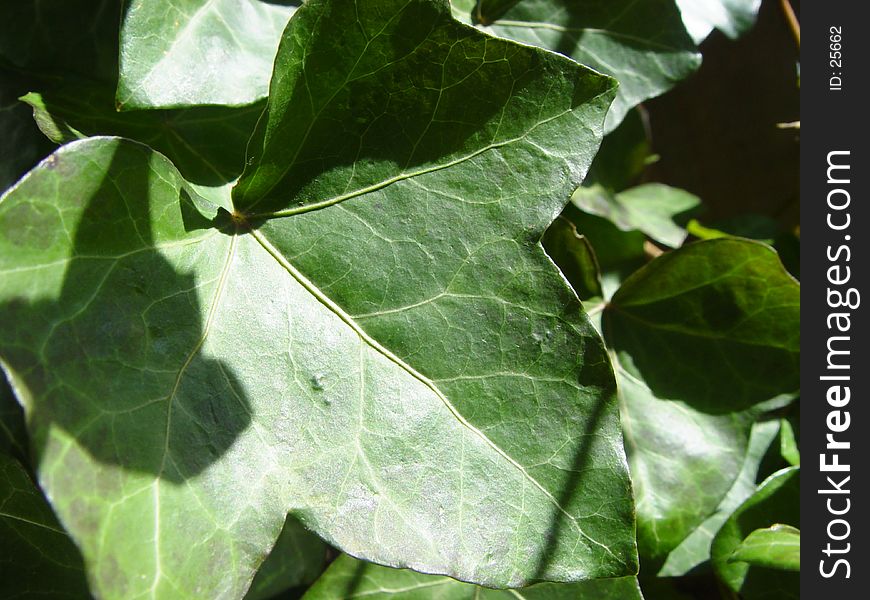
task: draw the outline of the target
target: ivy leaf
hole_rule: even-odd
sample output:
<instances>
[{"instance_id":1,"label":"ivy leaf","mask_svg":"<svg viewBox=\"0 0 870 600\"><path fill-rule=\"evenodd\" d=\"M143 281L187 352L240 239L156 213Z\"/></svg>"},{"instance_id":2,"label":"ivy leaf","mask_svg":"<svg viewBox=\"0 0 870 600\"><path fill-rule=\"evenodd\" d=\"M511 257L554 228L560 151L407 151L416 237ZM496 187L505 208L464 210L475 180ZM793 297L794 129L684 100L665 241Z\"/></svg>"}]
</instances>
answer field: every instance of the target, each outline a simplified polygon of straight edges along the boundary
<instances>
[{"instance_id":1,"label":"ivy leaf","mask_svg":"<svg viewBox=\"0 0 870 600\"><path fill-rule=\"evenodd\" d=\"M579 188L572 197L572 203L583 211L608 219L622 231L640 231L661 244L673 248L679 247L685 241L687 234L685 227L692 215L698 212L702 200L688 192L659 183L651 183L642 185L617 193L613 193L599 186Z\"/></svg>"},{"instance_id":2,"label":"ivy leaf","mask_svg":"<svg viewBox=\"0 0 870 600\"><path fill-rule=\"evenodd\" d=\"M171 108L205 104L238 106L253 103L267 96L273 61L281 34L296 7L254 0L127 0L120 36L120 70L116 102L122 109L145 108Z\"/></svg>"},{"instance_id":3,"label":"ivy leaf","mask_svg":"<svg viewBox=\"0 0 870 600\"><path fill-rule=\"evenodd\" d=\"M89 597L80 553L58 523L50 507L20 462L0 451L0 558L0 595L4 598L22 597L33 598L64 598L77 599Z\"/></svg>"},{"instance_id":4,"label":"ivy leaf","mask_svg":"<svg viewBox=\"0 0 870 600\"><path fill-rule=\"evenodd\" d=\"M779 432L780 421L771 420L757 422L752 427L748 446L741 470L725 497L716 508L715 512L707 518L671 552L657 577L679 577L685 575L703 565L708 565L713 537L722 525L740 504L755 492L760 466L765 455Z\"/></svg>"},{"instance_id":5,"label":"ivy leaf","mask_svg":"<svg viewBox=\"0 0 870 600\"><path fill-rule=\"evenodd\" d=\"M595 256L602 294L601 299L609 299L628 276L644 264L648 258L645 252L646 237L639 231L623 231L616 227L610 220L581 211L572 204L568 204L563 211L561 217L571 223L579 236L588 241ZM548 252L579 294L589 285L583 281L590 276L588 272L578 270L584 266L570 255L576 253L587 254L589 249L576 247L579 240L573 240L567 236L545 236L543 241ZM566 250L557 246L555 242L571 244L571 248ZM550 227L560 227L558 220ZM591 297L580 297L590 301Z\"/></svg>"},{"instance_id":6,"label":"ivy leaf","mask_svg":"<svg viewBox=\"0 0 870 600\"><path fill-rule=\"evenodd\" d=\"M595 253L589 240L578 232L575 225L565 217L559 216L547 230L543 238L542 243L550 256L571 284L581 300L586 301L603 297L603 292L600 280L600 271Z\"/></svg>"},{"instance_id":7,"label":"ivy leaf","mask_svg":"<svg viewBox=\"0 0 870 600\"><path fill-rule=\"evenodd\" d=\"M347 555L342 555L336 559L312 587L303 595L303 600L350 600L363 597L375 600L518 600L643 600L635 577L614 578L570 584L543 583L520 589L496 590L461 582L450 578L385 567L357 560Z\"/></svg>"},{"instance_id":8,"label":"ivy leaf","mask_svg":"<svg viewBox=\"0 0 870 600\"><path fill-rule=\"evenodd\" d=\"M619 92L607 117L606 130L611 131L616 128L630 109L646 99L658 96L692 73L700 64L700 56L685 29L674 0L613 0L606 2L595 0L522 0L505 12L502 1L492 16L479 12L475 0L454 0L455 12L466 20L479 22L482 29L495 35L546 48L569 56L575 60L616 78L620 82ZM486 9L488 3L483 3L482 10Z\"/></svg>"},{"instance_id":9,"label":"ivy leaf","mask_svg":"<svg viewBox=\"0 0 870 600\"><path fill-rule=\"evenodd\" d=\"M795 529L799 524L800 466L781 469L762 482L755 493L740 506L725 523L715 537L712 546L712 560L715 571L726 586L748 600L766 597L799 598L799 575L794 572L777 569L763 568L744 562L734 562L730 559L748 536L757 529L768 527L772 518Z\"/></svg>"},{"instance_id":10,"label":"ivy leaf","mask_svg":"<svg viewBox=\"0 0 870 600\"><path fill-rule=\"evenodd\" d=\"M678 546L722 501L743 466L751 424L767 402L788 398L799 386L799 285L786 273L771 248L748 240L721 239L695 243L660 256L629 277L612 298L604 313L604 334L613 359L620 390L621 410L638 511L638 541L642 555L659 560Z\"/></svg>"},{"instance_id":11,"label":"ivy leaf","mask_svg":"<svg viewBox=\"0 0 870 600\"><path fill-rule=\"evenodd\" d=\"M34 123L27 106L18 100L19 96L27 91L27 82L17 74L5 68L0 63L0 138L3 142L0 146L0 194L13 184L28 170L52 150L52 146L42 135Z\"/></svg>"},{"instance_id":12,"label":"ivy leaf","mask_svg":"<svg viewBox=\"0 0 870 600\"><path fill-rule=\"evenodd\" d=\"M714 28L718 29L730 38L735 39L750 29L755 21L762 0L676 0L681 11L684 23L692 38L698 43L704 40Z\"/></svg>"},{"instance_id":13,"label":"ivy leaf","mask_svg":"<svg viewBox=\"0 0 870 600\"><path fill-rule=\"evenodd\" d=\"M240 596L277 537L288 512L327 541L358 556L499 587L541 580L573 581L635 573L633 508L610 367L601 342L538 241L586 170L598 144L614 82L555 54L486 36L452 20L446 2L359 3L311 0L296 12L282 40L268 110L252 143L251 165L234 191L234 212L211 220L200 211L197 192L164 157L139 144L106 137L70 142L40 165L0 200L0 321L5 331L0 350L26 410L44 487L85 557L95 594L108 598L148 594L158 598ZM371 89L379 105L360 100ZM504 92L505 77L515 77L514 87ZM303 83L311 95L292 94Z\"/></svg>"},{"instance_id":14,"label":"ivy leaf","mask_svg":"<svg viewBox=\"0 0 870 600\"><path fill-rule=\"evenodd\" d=\"M784 269L776 254L769 246L747 240L719 239L692 244L661 256L630 277L614 296L609 306L611 333L615 342L614 349L627 369L665 397L690 399L698 406L717 414L744 409L779 395L796 391L799 385L799 285ZM673 361L661 361L662 353L676 357Z\"/></svg>"},{"instance_id":15,"label":"ivy leaf","mask_svg":"<svg viewBox=\"0 0 870 600\"><path fill-rule=\"evenodd\" d=\"M750 533L731 554L728 562L743 562L756 566L793 571L800 571L800 532L797 528L787 525L775 524L768 528L758 529Z\"/></svg>"},{"instance_id":16,"label":"ivy leaf","mask_svg":"<svg viewBox=\"0 0 870 600\"><path fill-rule=\"evenodd\" d=\"M74 81L59 85L46 84L39 86L46 91L29 93L21 99L33 108L33 117L46 137L59 144L91 136L105 135L122 136L142 142L169 157L189 182L208 187L219 187L236 179L243 170L245 158L244 149L263 107L263 103L237 108L218 107L196 107L187 109L116 112L113 102L113 89L109 86L81 81Z\"/></svg>"}]
</instances>

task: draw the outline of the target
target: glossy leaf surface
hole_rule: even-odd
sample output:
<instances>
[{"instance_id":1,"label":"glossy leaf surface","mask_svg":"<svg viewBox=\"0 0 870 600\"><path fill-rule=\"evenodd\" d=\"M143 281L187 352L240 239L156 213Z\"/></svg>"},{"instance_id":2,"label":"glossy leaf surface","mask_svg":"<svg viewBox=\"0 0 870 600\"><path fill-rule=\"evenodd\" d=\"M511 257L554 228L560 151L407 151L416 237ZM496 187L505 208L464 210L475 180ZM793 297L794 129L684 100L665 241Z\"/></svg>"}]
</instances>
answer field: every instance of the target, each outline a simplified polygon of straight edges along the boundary
<instances>
[{"instance_id":1,"label":"glossy leaf surface","mask_svg":"<svg viewBox=\"0 0 870 600\"><path fill-rule=\"evenodd\" d=\"M670 553L657 576L664 577L679 577L703 565L709 569L709 564L712 540L722 525L740 504L755 492L758 473L763 458L779 432L779 425L777 421L761 421L752 426L749 442L741 470L727 494L716 508L715 512L707 518Z\"/></svg>"},{"instance_id":2,"label":"glossy leaf surface","mask_svg":"<svg viewBox=\"0 0 870 600\"><path fill-rule=\"evenodd\" d=\"M800 571L800 531L794 527L787 525L775 524L768 528L758 529L750 533L734 551L729 559L730 562L745 562L751 565L763 567L793 571Z\"/></svg>"},{"instance_id":3,"label":"glossy leaf surface","mask_svg":"<svg viewBox=\"0 0 870 600\"><path fill-rule=\"evenodd\" d=\"M528 44L540 46L569 56L578 62L592 67L616 78L620 84L619 92L607 117L606 130L614 130L631 108L644 100L661 94L693 72L700 65L700 57L681 20L680 14L673 0L528 0L515 3L507 11L503 9L511 3L501 3L488 15L486 1L479 7L474 0L454 0L454 7L460 17L477 23L487 32Z\"/></svg>"},{"instance_id":4,"label":"glossy leaf surface","mask_svg":"<svg viewBox=\"0 0 870 600\"><path fill-rule=\"evenodd\" d=\"M288 512L335 545L368 559L505 587L543 579L571 581L634 573L633 510L610 367L600 340L537 241L584 174L598 145L614 82L554 54L491 38L451 20L446 2L347 3L311 1L298 11L283 39L268 109L253 143L250 168L235 191L236 216L203 217L197 192L166 158L139 144L104 137L72 142L51 156L0 201L2 324L10 332L0 347L27 410L42 482L64 524L82 548L96 594L103 596L209 597L242 595L275 539ZM386 89L389 103L348 102L351 91ZM312 114L293 91L305 83L318 105ZM456 117L471 88L482 101ZM308 54L294 51L299 39L310 40ZM435 128L442 106L452 121ZM516 86L504 92L504 76L515 77ZM396 112L413 101L416 112Z\"/></svg>"},{"instance_id":5,"label":"glossy leaf surface","mask_svg":"<svg viewBox=\"0 0 870 600\"><path fill-rule=\"evenodd\" d=\"M681 11L687 30L698 43L705 39L714 28L718 29L731 38L736 38L747 31L754 23L762 0L676 0Z\"/></svg>"},{"instance_id":6,"label":"glossy leaf surface","mask_svg":"<svg viewBox=\"0 0 870 600\"><path fill-rule=\"evenodd\" d=\"M242 105L256 102L267 95L273 60L283 29L296 7L257 0L127 0L121 29L120 71L117 99L120 108L169 108L194 105Z\"/></svg>"}]
</instances>

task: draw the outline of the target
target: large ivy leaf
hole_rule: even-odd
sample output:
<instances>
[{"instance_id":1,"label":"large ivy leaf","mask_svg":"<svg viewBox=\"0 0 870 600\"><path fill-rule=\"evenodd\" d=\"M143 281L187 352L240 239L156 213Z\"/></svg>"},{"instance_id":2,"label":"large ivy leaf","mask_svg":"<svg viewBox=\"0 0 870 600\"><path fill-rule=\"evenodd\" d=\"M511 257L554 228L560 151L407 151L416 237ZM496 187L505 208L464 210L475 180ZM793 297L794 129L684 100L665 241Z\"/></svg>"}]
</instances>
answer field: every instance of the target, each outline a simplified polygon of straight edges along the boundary
<instances>
[{"instance_id":1,"label":"large ivy leaf","mask_svg":"<svg viewBox=\"0 0 870 600\"><path fill-rule=\"evenodd\" d=\"M542 579L568 581L634 573L633 510L610 367L600 340L579 309L579 303L537 242L585 171L599 141L614 83L557 55L486 36L451 20L446 2L345 3L311 1L298 11L283 38L269 105L236 197L234 214L209 221L197 211L197 193L165 158L137 144L100 137L72 143L53 154L0 201L3 338L0 349L28 414L42 481L65 525L82 548L96 593L103 596L240 596L276 538L288 511L335 545L369 559L503 587Z\"/></svg>"},{"instance_id":2,"label":"large ivy leaf","mask_svg":"<svg viewBox=\"0 0 870 600\"><path fill-rule=\"evenodd\" d=\"M755 21L762 0L676 0L682 13L682 17L687 29L694 40L699 43L708 36L715 27L731 38L737 38L751 28Z\"/></svg>"},{"instance_id":3,"label":"large ivy leaf","mask_svg":"<svg viewBox=\"0 0 870 600\"><path fill-rule=\"evenodd\" d=\"M121 29L120 68L117 97L120 108L166 108L204 104L233 105L249 104L266 97L274 57L281 34L296 6L255 0L127 0Z\"/></svg>"},{"instance_id":4,"label":"large ivy leaf","mask_svg":"<svg viewBox=\"0 0 870 600\"><path fill-rule=\"evenodd\" d=\"M694 71L700 65L700 56L685 29L674 0L524 0L520 2L498 2L488 14L489 2L478 5L477 0L454 0L455 10L461 18L478 23L486 32L557 51L616 78L620 82L619 92L607 117L606 131L614 130L632 107L645 100L665 92Z\"/></svg>"},{"instance_id":5,"label":"large ivy leaf","mask_svg":"<svg viewBox=\"0 0 870 600\"><path fill-rule=\"evenodd\" d=\"M621 192L636 182L648 164L656 160L657 156L652 153L646 113L640 105L629 112L619 126L605 136L586 177L583 182L584 187L599 185L614 192Z\"/></svg>"},{"instance_id":6,"label":"large ivy leaf","mask_svg":"<svg viewBox=\"0 0 870 600\"><path fill-rule=\"evenodd\" d=\"M794 571L800 571L800 532L797 528L787 525L775 524L770 527L758 529L749 534L734 551L728 560L732 562L745 562L751 565L770 568Z\"/></svg>"},{"instance_id":7,"label":"large ivy leaf","mask_svg":"<svg viewBox=\"0 0 870 600\"><path fill-rule=\"evenodd\" d=\"M772 248L749 240L719 239L689 245L659 257L629 277L606 306L603 320L605 339L612 352L620 390L621 410L638 511L638 543L644 556L661 560L713 512L732 486L744 463L751 425L763 403L793 393L799 385L799 285L783 268Z\"/></svg>"},{"instance_id":8,"label":"large ivy leaf","mask_svg":"<svg viewBox=\"0 0 870 600\"><path fill-rule=\"evenodd\" d=\"M305 594L302 600L351 600L355 598L369 598L373 600L584 600L643 600L635 577L616 578L569 584L559 583L543 583L522 589L500 590L489 589L443 577L423 574L408 570L392 569L357 560L343 554L333 562L327 570Z\"/></svg>"},{"instance_id":9,"label":"large ivy leaf","mask_svg":"<svg viewBox=\"0 0 870 600\"><path fill-rule=\"evenodd\" d=\"M45 499L19 461L0 451L0 596L7 598L23 597L30 598L58 598L81 599L89 596L84 575L81 556L73 543L62 529Z\"/></svg>"},{"instance_id":10,"label":"large ivy leaf","mask_svg":"<svg viewBox=\"0 0 870 600\"><path fill-rule=\"evenodd\" d=\"M659 577L677 577L685 575L703 565L708 565L713 537L738 506L755 492L760 466L765 455L779 432L779 422L774 420L756 422L752 428L748 446L741 470L725 497L716 508L715 512L707 518L670 553L658 574Z\"/></svg>"},{"instance_id":11,"label":"large ivy leaf","mask_svg":"<svg viewBox=\"0 0 870 600\"><path fill-rule=\"evenodd\" d=\"M769 527L772 520L795 528L799 527L800 487L800 467L795 466L783 469L773 474L760 485L755 493L742 504L725 523L715 537L712 546L712 563L717 574L726 586L748 600L767 597L786 598L799 598L799 573L790 571L753 566L749 562L731 561L733 556L747 536L758 529Z\"/></svg>"}]
</instances>

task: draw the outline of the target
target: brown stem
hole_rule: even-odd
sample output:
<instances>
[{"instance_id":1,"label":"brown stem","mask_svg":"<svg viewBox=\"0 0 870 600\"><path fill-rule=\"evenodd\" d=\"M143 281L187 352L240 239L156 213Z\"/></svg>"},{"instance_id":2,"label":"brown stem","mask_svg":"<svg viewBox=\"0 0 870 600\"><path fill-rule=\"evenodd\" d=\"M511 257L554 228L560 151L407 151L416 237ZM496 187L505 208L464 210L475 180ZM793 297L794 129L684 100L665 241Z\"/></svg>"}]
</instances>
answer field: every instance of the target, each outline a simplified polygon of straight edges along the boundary
<instances>
[{"instance_id":1,"label":"brown stem","mask_svg":"<svg viewBox=\"0 0 870 600\"><path fill-rule=\"evenodd\" d=\"M795 39L798 49L800 49L800 25L789 0L780 0L780 5L785 18L792 33Z\"/></svg>"}]
</instances>

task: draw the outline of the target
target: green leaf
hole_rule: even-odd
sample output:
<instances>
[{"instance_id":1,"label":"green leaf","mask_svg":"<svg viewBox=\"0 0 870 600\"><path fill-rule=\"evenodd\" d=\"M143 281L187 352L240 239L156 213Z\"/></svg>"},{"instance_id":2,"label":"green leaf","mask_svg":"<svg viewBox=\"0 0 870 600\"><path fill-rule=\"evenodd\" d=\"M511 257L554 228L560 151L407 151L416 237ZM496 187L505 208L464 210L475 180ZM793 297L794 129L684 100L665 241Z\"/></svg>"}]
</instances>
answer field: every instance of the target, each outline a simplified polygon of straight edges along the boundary
<instances>
[{"instance_id":1,"label":"green leaf","mask_svg":"<svg viewBox=\"0 0 870 600\"><path fill-rule=\"evenodd\" d=\"M687 29L694 40L699 43L707 37L714 28L718 29L733 39L738 37L750 29L754 23L762 0L675 0L682 13L682 17Z\"/></svg>"},{"instance_id":2,"label":"green leaf","mask_svg":"<svg viewBox=\"0 0 870 600\"><path fill-rule=\"evenodd\" d=\"M748 600L766 597L799 598L799 575L793 572L753 566L746 562L732 562L731 558L748 536L757 529L769 527L771 520L797 528L799 524L800 488L800 467L789 467L775 473L760 484L757 491L738 508L725 523L715 537L712 546L712 560L715 571L726 586Z\"/></svg>"},{"instance_id":3,"label":"green leaf","mask_svg":"<svg viewBox=\"0 0 870 600\"><path fill-rule=\"evenodd\" d=\"M579 188L572 197L572 203L581 210L607 219L623 231L640 231L659 243L672 248L679 247L685 240L687 232L684 226L701 205L701 199L687 192L658 183L651 183L638 186L619 193L612 193L599 186Z\"/></svg>"},{"instance_id":4,"label":"green leaf","mask_svg":"<svg viewBox=\"0 0 870 600\"><path fill-rule=\"evenodd\" d=\"M797 528L787 525L775 524L768 528L758 529L750 533L733 552L728 560L732 562L743 562L756 566L793 571L800 571L800 532Z\"/></svg>"},{"instance_id":5,"label":"green leaf","mask_svg":"<svg viewBox=\"0 0 870 600\"><path fill-rule=\"evenodd\" d=\"M550 600L643 600L635 577L605 579L571 584L543 583L520 589L504 590L495 590L457 581L451 578L424 574L408 570L392 569L357 560L347 555L342 555L335 560L321 577L304 595L303 600L350 600L363 597L375 600Z\"/></svg>"},{"instance_id":6,"label":"green leaf","mask_svg":"<svg viewBox=\"0 0 870 600\"><path fill-rule=\"evenodd\" d=\"M283 529L269 555L262 564L245 596L245 600L265 600L271 598L288 589L311 584L321 573L326 565L327 546L320 538L304 529L294 518L288 517Z\"/></svg>"},{"instance_id":7,"label":"green leaf","mask_svg":"<svg viewBox=\"0 0 870 600\"><path fill-rule=\"evenodd\" d=\"M27 82L23 77L5 68L0 63L0 140L4 140L0 146L0 195L27 171L52 150L52 145L44 137L34 123L27 106L18 100L19 96L27 91Z\"/></svg>"},{"instance_id":8,"label":"green leaf","mask_svg":"<svg viewBox=\"0 0 870 600\"><path fill-rule=\"evenodd\" d=\"M171 108L205 104L238 106L252 103L267 96L269 79L280 36L296 7L254 0L127 0L120 36L120 71L116 101L121 109L144 108Z\"/></svg>"},{"instance_id":9,"label":"green leaf","mask_svg":"<svg viewBox=\"0 0 870 600\"><path fill-rule=\"evenodd\" d=\"M0 370L0 453L26 463L29 455L26 428L22 408L15 399L12 389L4 374Z\"/></svg>"},{"instance_id":10,"label":"green leaf","mask_svg":"<svg viewBox=\"0 0 870 600\"><path fill-rule=\"evenodd\" d=\"M0 558L0 595L4 598L22 597L31 598L63 598L78 599L90 597L84 575L80 553L58 523L47 502L22 465L15 459L0 451Z\"/></svg>"},{"instance_id":11,"label":"green leaf","mask_svg":"<svg viewBox=\"0 0 870 600\"><path fill-rule=\"evenodd\" d=\"M615 192L623 191L637 181L648 164L656 159L651 150L647 129L645 113L641 107L637 107L628 113L618 127L605 136L586 177L582 184L587 187L598 185Z\"/></svg>"},{"instance_id":12,"label":"green leaf","mask_svg":"<svg viewBox=\"0 0 870 600\"><path fill-rule=\"evenodd\" d=\"M573 581L630 574L637 569L632 502L610 366L600 339L580 310L579 302L538 242L584 174L599 141L614 82L557 55L490 37L451 20L446 2L343 3L312 0L298 10L283 39L271 95L249 168L235 192L235 213L209 221L197 209L199 196L165 157L135 143L103 137L71 142L46 160L0 200L0 318L4 331L0 349L27 412L41 480L63 522L83 551L95 593L103 597L146 595L175 598L241 596L281 530L288 512L326 541L364 558L502 587L540 580ZM293 92L306 81L317 111ZM427 128L442 106L450 122ZM309 53L294 52L296 40L307 40ZM513 74L516 85L505 93L503 77Z\"/></svg>"},{"instance_id":13,"label":"green leaf","mask_svg":"<svg viewBox=\"0 0 870 600\"><path fill-rule=\"evenodd\" d=\"M780 455L791 465L800 465L800 453L792 423L787 419L781 419L780 436Z\"/></svg>"},{"instance_id":14,"label":"green leaf","mask_svg":"<svg viewBox=\"0 0 870 600\"><path fill-rule=\"evenodd\" d=\"M239 108L213 107L196 107L188 109L116 112L113 102L113 87L82 81L67 81L60 85L50 81L41 85L42 93L31 92L21 99L33 108L33 116L42 132L50 139L59 144L90 136L107 135L123 136L146 144L170 158L188 181L204 186L220 186L236 179L243 170L245 158L245 146L264 107L262 103Z\"/></svg>"},{"instance_id":15,"label":"green leaf","mask_svg":"<svg viewBox=\"0 0 870 600\"><path fill-rule=\"evenodd\" d=\"M648 260L644 248L646 237L639 231L622 231L607 219L581 211L571 203L563 209L562 217L574 226L578 234L590 243L596 258L603 295L603 298L610 298L626 278ZM577 264L564 260L567 256L551 245L547 245L548 252L576 288L583 288L583 281L576 281ZM562 242L569 243L571 239L562 237ZM581 248L577 252L585 252Z\"/></svg>"},{"instance_id":16,"label":"green leaf","mask_svg":"<svg viewBox=\"0 0 870 600\"><path fill-rule=\"evenodd\" d=\"M478 14L475 0L454 0L454 7L460 18L480 23L483 30L495 35L546 48L569 56L575 60L616 78L620 82L619 92L607 117L606 130L611 131L616 128L630 109L644 100L660 95L693 72L700 64L700 57L682 22L680 14L673 0L612 0L604 3L599 0L523 0L514 6L494 19L486 14Z\"/></svg>"},{"instance_id":17,"label":"green leaf","mask_svg":"<svg viewBox=\"0 0 870 600\"><path fill-rule=\"evenodd\" d=\"M638 512L638 542L642 556L661 560L715 511L743 467L752 422L764 402L790 393L799 386L799 286L784 270L773 251L762 244L739 240L723 239L695 243L660 256L629 277L606 306L603 323L606 343L611 350L620 390L621 410Z\"/></svg>"},{"instance_id":18,"label":"green leaf","mask_svg":"<svg viewBox=\"0 0 870 600\"><path fill-rule=\"evenodd\" d=\"M631 276L614 296L608 309L610 330L620 362L662 397L687 400L711 412L720 414L744 409L780 395L797 391L799 384L799 285L783 268L774 251L766 245L746 240L719 239L694 243L659 257Z\"/></svg>"},{"instance_id":19,"label":"green leaf","mask_svg":"<svg viewBox=\"0 0 870 600\"><path fill-rule=\"evenodd\" d=\"M542 242L548 254L571 284L581 300L586 301L603 296L600 280L600 273L595 254L591 244L585 236L579 234L574 224L565 217L560 216L550 226L543 237Z\"/></svg>"},{"instance_id":20,"label":"green leaf","mask_svg":"<svg viewBox=\"0 0 870 600\"><path fill-rule=\"evenodd\" d=\"M715 512L707 518L670 553L662 568L657 575L661 577L680 577L709 562L710 557L712 539L726 520L741 503L754 493L761 463L763 458L779 432L779 422L775 420L757 422L752 427L747 451L739 474L724 498L716 508Z\"/></svg>"}]
</instances>

